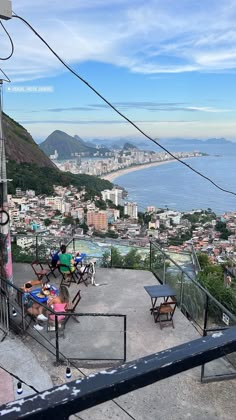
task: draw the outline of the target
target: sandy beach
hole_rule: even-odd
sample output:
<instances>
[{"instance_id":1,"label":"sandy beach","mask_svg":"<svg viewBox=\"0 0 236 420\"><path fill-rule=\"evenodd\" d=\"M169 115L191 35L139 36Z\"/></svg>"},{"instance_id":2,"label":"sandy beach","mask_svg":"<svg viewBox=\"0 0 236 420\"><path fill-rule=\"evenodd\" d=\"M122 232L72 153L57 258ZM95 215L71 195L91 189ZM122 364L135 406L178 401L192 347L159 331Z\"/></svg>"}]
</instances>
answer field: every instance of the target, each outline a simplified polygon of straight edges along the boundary
<instances>
[{"instance_id":1,"label":"sandy beach","mask_svg":"<svg viewBox=\"0 0 236 420\"><path fill-rule=\"evenodd\" d=\"M169 163L176 162L176 160L172 159L174 160L170 160L159 162L154 162L146 164L134 166L124 169L119 170L108 174L103 176L101 176L101 178L109 181L112 182L118 177L132 172L137 171L151 167L156 166L158 166Z\"/></svg>"}]
</instances>

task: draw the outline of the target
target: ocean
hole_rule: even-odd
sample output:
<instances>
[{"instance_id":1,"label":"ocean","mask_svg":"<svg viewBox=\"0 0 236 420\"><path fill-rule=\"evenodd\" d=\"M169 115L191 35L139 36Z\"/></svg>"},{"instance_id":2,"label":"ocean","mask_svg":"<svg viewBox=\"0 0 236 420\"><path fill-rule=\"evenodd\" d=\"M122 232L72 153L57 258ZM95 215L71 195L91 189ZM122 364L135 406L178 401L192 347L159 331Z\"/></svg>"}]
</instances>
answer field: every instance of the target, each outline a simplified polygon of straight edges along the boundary
<instances>
[{"instance_id":1,"label":"ocean","mask_svg":"<svg viewBox=\"0 0 236 420\"><path fill-rule=\"evenodd\" d=\"M147 206L152 205L161 208L168 208L172 210L183 211L189 211L197 209L205 209L210 208L219 215L227 211L236 211L236 195L229 194L221 191L215 187L210 183L178 162L176 161L159 166L147 168L117 177L113 182L125 188L128 192L128 200L137 202L139 211L143 211ZM220 145L214 145L204 144L196 147L188 145L186 140L186 145L177 147L165 145L168 150L175 151L189 151L196 150L210 154L208 156L184 160L195 169L211 179L220 186L225 189L230 190L236 193L236 166L235 162L236 152L236 143L227 143Z\"/></svg>"}]
</instances>

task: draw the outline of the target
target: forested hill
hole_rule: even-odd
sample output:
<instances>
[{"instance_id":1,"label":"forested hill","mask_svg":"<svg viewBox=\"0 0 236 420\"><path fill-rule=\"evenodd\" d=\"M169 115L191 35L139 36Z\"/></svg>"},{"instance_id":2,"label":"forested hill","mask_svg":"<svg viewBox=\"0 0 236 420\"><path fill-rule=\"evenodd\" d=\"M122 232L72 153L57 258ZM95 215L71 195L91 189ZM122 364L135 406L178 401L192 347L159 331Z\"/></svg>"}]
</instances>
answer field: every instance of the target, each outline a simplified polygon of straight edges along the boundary
<instances>
[{"instance_id":1,"label":"forested hill","mask_svg":"<svg viewBox=\"0 0 236 420\"><path fill-rule=\"evenodd\" d=\"M98 194L104 189L109 189L113 186L110 182L88 175L77 175L69 173L61 172L51 161L38 146L25 128L3 113L3 129L5 141L7 164L7 178L13 180L8 183L8 192L14 195L16 187L20 187L22 190L31 189L35 190L37 194L53 194L53 185L60 185L65 186L74 185L79 189L85 186L86 190L92 194L90 195Z\"/></svg>"},{"instance_id":2,"label":"forested hill","mask_svg":"<svg viewBox=\"0 0 236 420\"><path fill-rule=\"evenodd\" d=\"M9 160L13 160L18 163L28 162L36 165L40 167L46 167L55 168L55 166L52 162L39 147L34 141L32 137L23 126L19 124L8 116L3 113L3 131L5 139L5 143L6 157Z\"/></svg>"}]
</instances>

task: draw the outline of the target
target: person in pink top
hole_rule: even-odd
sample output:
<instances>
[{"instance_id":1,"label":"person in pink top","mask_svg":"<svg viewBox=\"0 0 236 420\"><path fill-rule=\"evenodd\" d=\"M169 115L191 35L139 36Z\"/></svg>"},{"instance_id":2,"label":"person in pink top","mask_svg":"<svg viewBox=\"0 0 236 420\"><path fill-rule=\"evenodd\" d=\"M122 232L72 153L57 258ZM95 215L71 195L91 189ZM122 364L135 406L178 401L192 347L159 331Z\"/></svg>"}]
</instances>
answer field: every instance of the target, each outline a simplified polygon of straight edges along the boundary
<instances>
[{"instance_id":1,"label":"person in pink top","mask_svg":"<svg viewBox=\"0 0 236 420\"><path fill-rule=\"evenodd\" d=\"M55 312L65 312L70 299L69 292L67 288L68 287L61 285L59 291L59 295L57 296L50 296L47 302L48 306L52 308ZM50 314L48 318L50 323L55 323L55 315ZM64 315L60 315L56 318L58 318L58 322L66 318Z\"/></svg>"}]
</instances>

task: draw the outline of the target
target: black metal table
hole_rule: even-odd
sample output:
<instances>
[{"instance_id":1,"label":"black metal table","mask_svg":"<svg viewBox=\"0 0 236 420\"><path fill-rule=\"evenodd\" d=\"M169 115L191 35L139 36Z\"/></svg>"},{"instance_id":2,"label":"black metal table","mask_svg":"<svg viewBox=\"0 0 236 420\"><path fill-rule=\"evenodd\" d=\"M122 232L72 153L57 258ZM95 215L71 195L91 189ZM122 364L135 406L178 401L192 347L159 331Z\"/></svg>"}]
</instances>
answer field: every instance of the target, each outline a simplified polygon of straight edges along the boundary
<instances>
[{"instance_id":1,"label":"black metal table","mask_svg":"<svg viewBox=\"0 0 236 420\"><path fill-rule=\"evenodd\" d=\"M176 292L174 289L167 285L153 285L149 286L144 286L144 288L149 295L151 299L152 308L150 310L152 315L158 298L164 298L164 302L167 302L169 298L175 297L176 296Z\"/></svg>"}]
</instances>

